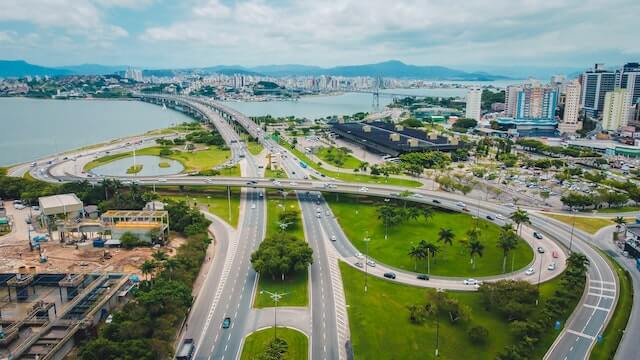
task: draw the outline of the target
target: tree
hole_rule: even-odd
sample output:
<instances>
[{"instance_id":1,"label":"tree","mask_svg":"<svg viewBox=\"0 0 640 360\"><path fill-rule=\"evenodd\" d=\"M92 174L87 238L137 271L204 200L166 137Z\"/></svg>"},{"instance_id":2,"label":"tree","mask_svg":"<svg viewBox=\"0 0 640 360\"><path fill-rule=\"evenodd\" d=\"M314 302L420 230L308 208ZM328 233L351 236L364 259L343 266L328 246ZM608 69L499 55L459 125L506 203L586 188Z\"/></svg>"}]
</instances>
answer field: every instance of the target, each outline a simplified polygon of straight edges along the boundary
<instances>
[{"instance_id":1,"label":"tree","mask_svg":"<svg viewBox=\"0 0 640 360\"><path fill-rule=\"evenodd\" d=\"M167 260L168 258L166 254L163 250L158 249L152 253L152 257L155 261L160 262Z\"/></svg>"},{"instance_id":2,"label":"tree","mask_svg":"<svg viewBox=\"0 0 640 360\"><path fill-rule=\"evenodd\" d=\"M287 229L294 229L298 227L300 220L299 212L295 210L284 210L278 215L280 224L286 224L282 230Z\"/></svg>"},{"instance_id":3,"label":"tree","mask_svg":"<svg viewBox=\"0 0 640 360\"><path fill-rule=\"evenodd\" d=\"M452 246L455 235L451 229L447 228L440 228L438 235L438 242L442 242L445 246L446 245Z\"/></svg>"},{"instance_id":4,"label":"tree","mask_svg":"<svg viewBox=\"0 0 640 360\"><path fill-rule=\"evenodd\" d=\"M130 232L126 232L121 235L120 240L123 247L127 249L131 249L137 246L141 245L141 242L137 235L134 234Z\"/></svg>"},{"instance_id":5,"label":"tree","mask_svg":"<svg viewBox=\"0 0 640 360\"><path fill-rule=\"evenodd\" d=\"M517 233L520 234L521 225L524 224L530 224L531 222L528 213L524 210L523 210L519 208L509 217L517 224Z\"/></svg>"},{"instance_id":6,"label":"tree","mask_svg":"<svg viewBox=\"0 0 640 360\"><path fill-rule=\"evenodd\" d=\"M432 208L429 206L424 206L421 208L423 219L424 217L425 222L428 222L433 216L434 213Z\"/></svg>"},{"instance_id":7,"label":"tree","mask_svg":"<svg viewBox=\"0 0 640 360\"><path fill-rule=\"evenodd\" d=\"M294 272L304 271L313 261L312 255L313 251L305 241L300 240L293 236L285 233L277 233L279 234L267 238L261 243L258 249L251 256L251 262L255 270L262 275L268 274L275 278L276 275L280 275L283 281L285 279L285 275Z\"/></svg>"},{"instance_id":8,"label":"tree","mask_svg":"<svg viewBox=\"0 0 640 360\"><path fill-rule=\"evenodd\" d=\"M385 204L377 208L378 215L378 219L382 219L386 226L394 226L400 224L404 218L403 214L399 214L402 210L394 206Z\"/></svg>"},{"instance_id":9,"label":"tree","mask_svg":"<svg viewBox=\"0 0 640 360\"><path fill-rule=\"evenodd\" d=\"M469 241L468 246L468 250L471 258L473 271L474 270L476 269L476 256L478 256L482 257L484 250L484 246L481 242L477 240L472 240L474 241Z\"/></svg>"},{"instance_id":10,"label":"tree","mask_svg":"<svg viewBox=\"0 0 640 360\"><path fill-rule=\"evenodd\" d=\"M422 324L427 318L427 314L428 316L426 309L424 305L414 304L407 306L407 308L409 311L409 318L412 324Z\"/></svg>"},{"instance_id":11,"label":"tree","mask_svg":"<svg viewBox=\"0 0 640 360\"><path fill-rule=\"evenodd\" d=\"M426 253L424 248L418 245L413 245L410 249L408 253L408 255L414 259L414 271L418 270L417 269L417 261L422 259L426 257Z\"/></svg>"},{"instance_id":12,"label":"tree","mask_svg":"<svg viewBox=\"0 0 640 360\"><path fill-rule=\"evenodd\" d=\"M150 275L152 275L156 268L156 263L152 260L147 260L142 263L140 269L143 275L148 279L149 279Z\"/></svg>"},{"instance_id":13,"label":"tree","mask_svg":"<svg viewBox=\"0 0 640 360\"><path fill-rule=\"evenodd\" d=\"M489 336L489 332L488 329L482 326L472 326L468 331L468 335L471 342L475 345L482 345L486 344L487 341Z\"/></svg>"},{"instance_id":14,"label":"tree","mask_svg":"<svg viewBox=\"0 0 640 360\"><path fill-rule=\"evenodd\" d=\"M502 269L503 273L506 272L506 261L510 251L516 248L518 244L518 238L516 233L511 229L507 229L503 228L500 233L497 246L502 249L503 253L503 265Z\"/></svg>"},{"instance_id":15,"label":"tree","mask_svg":"<svg viewBox=\"0 0 640 360\"><path fill-rule=\"evenodd\" d=\"M625 227L625 237L626 235L626 230L627 232L626 225L626 220L621 216L616 216L618 217L614 218L614 221L616 224L617 231L620 232L622 226L624 225Z\"/></svg>"},{"instance_id":16,"label":"tree","mask_svg":"<svg viewBox=\"0 0 640 360\"><path fill-rule=\"evenodd\" d=\"M567 259L567 265L571 268L578 272L582 273L586 273L590 262L586 256L586 255L579 253L573 252Z\"/></svg>"}]
</instances>

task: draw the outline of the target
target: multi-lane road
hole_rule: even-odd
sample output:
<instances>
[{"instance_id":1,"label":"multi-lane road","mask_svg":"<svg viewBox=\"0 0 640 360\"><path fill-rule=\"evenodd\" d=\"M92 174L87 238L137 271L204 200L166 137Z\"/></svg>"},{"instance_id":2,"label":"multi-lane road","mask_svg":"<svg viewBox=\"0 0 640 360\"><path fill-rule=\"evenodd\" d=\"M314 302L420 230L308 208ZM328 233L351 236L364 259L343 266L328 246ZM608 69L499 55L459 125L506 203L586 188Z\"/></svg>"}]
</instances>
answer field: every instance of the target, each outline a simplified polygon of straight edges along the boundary
<instances>
[{"instance_id":1,"label":"multi-lane road","mask_svg":"<svg viewBox=\"0 0 640 360\"><path fill-rule=\"evenodd\" d=\"M306 236L314 252L314 263L311 268L311 351L312 359L336 359L345 357L344 347L348 337L348 323L336 259L341 257L352 263L355 250L344 234L321 197L320 191L327 192L362 194L385 197L395 197L406 189L390 186L298 179L309 169L302 169L293 155L270 140L264 140L265 146L287 154L283 165L294 181L276 182L260 177L256 163L227 121L236 121L254 136L261 139L263 134L259 127L243 115L217 104L198 99L181 98L205 114L211 123L215 125L232 149L234 162L241 162L243 178L169 176L162 179L150 177L134 177L142 185L215 185L244 187L239 231L225 238L217 239L216 258L191 311L183 336L194 338L197 345L196 359L237 359L244 336L253 329L252 325L255 315L252 304L257 276L251 267L249 258L264 236L266 210L260 188L286 188L297 191L301 206ZM585 359L612 315L618 295L615 275L600 254L588 244L584 235L577 233L573 236L572 249L585 254L590 260L588 288L581 302L561 334L546 355L546 359ZM48 181L75 181L81 179L93 182L101 181L78 171L80 155L71 160L57 160L30 169L33 176ZM568 226L532 212L532 228L545 234L545 239L553 239L548 246L569 245L570 234ZM431 203L434 198L441 202L437 205L456 209L457 202L466 200L463 196L420 189L410 189L415 195L408 197L407 201ZM469 207L480 216L511 213L513 209L487 202L479 202ZM459 280L433 279L424 285L466 290ZM415 274L408 273L399 275L397 281L410 283ZM223 330L220 326L223 318L232 317L232 328ZM16 175L23 173L28 166L17 168ZM540 264L550 260L538 256ZM508 276L523 277L521 273ZM248 209L248 203L257 205ZM337 241L329 240L334 235Z\"/></svg>"}]
</instances>

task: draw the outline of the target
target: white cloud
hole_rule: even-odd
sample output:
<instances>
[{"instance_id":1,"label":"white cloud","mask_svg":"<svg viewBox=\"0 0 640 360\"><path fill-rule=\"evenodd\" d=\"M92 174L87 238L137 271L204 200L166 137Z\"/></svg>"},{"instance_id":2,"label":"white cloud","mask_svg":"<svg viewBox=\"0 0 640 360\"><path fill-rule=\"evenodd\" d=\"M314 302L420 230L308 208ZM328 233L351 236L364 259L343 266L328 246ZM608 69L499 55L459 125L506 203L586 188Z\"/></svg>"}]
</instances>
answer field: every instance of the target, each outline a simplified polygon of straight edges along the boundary
<instances>
[{"instance_id":1,"label":"white cloud","mask_svg":"<svg viewBox=\"0 0 640 360\"><path fill-rule=\"evenodd\" d=\"M15 32L11 31L0 31L0 43L13 43L15 38L17 34Z\"/></svg>"}]
</instances>

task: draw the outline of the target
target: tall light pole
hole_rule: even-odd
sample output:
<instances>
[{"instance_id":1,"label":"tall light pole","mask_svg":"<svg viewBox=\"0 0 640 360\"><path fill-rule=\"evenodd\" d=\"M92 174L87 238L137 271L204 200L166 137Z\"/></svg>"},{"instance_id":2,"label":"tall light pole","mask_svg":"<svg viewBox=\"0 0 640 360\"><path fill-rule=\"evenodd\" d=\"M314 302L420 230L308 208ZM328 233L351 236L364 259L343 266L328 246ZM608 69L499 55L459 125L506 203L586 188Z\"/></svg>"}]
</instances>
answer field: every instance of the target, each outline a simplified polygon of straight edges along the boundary
<instances>
[{"instance_id":1,"label":"tall light pole","mask_svg":"<svg viewBox=\"0 0 640 360\"><path fill-rule=\"evenodd\" d=\"M572 227L570 237L570 243L569 248L571 254L572 252L572 244L574 231L575 225L576 216L576 212L572 207L571 210L573 214Z\"/></svg>"},{"instance_id":2,"label":"tall light pole","mask_svg":"<svg viewBox=\"0 0 640 360\"><path fill-rule=\"evenodd\" d=\"M439 357L439 314L436 314L436 342L435 357ZM444 292L445 290L441 288L437 289L437 292Z\"/></svg>"},{"instance_id":3,"label":"tall light pole","mask_svg":"<svg viewBox=\"0 0 640 360\"><path fill-rule=\"evenodd\" d=\"M365 268L365 277L364 290L366 294L368 288L367 286L368 268L368 244L370 240L369 236L368 235L368 231L367 231L363 240L365 243L365 262L364 266Z\"/></svg>"},{"instance_id":4,"label":"tall light pole","mask_svg":"<svg viewBox=\"0 0 640 360\"><path fill-rule=\"evenodd\" d=\"M389 239L388 238L388 217L385 217L385 240ZM388 198L386 198L384 199L385 203L387 203L391 200Z\"/></svg>"},{"instance_id":5,"label":"tall light pole","mask_svg":"<svg viewBox=\"0 0 640 360\"><path fill-rule=\"evenodd\" d=\"M277 337L277 308L279 300L284 296L288 294L289 293L279 293L277 292L273 293L265 290L261 290L260 293L267 293L275 303L274 312L274 341Z\"/></svg>"}]
</instances>

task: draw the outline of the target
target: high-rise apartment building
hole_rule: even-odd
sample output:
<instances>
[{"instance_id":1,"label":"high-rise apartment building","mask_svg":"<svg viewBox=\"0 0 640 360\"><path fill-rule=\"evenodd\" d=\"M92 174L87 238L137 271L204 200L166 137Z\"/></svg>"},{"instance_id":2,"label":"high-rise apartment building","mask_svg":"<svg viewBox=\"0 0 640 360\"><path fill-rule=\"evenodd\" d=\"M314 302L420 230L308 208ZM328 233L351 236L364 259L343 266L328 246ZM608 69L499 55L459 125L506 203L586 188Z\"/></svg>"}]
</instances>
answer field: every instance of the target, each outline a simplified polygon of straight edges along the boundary
<instances>
[{"instance_id":1,"label":"high-rise apartment building","mask_svg":"<svg viewBox=\"0 0 640 360\"><path fill-rule=\"evenodd\" d=\"M604 130L612 131L616 131L622 127L627 125L630 119L630 115L632 110L631 98L631 93L625 89L617 89L607 93L605 96L603 107L603 117L602 126Z\"/></svg>"},{"instance_id":2,"label":"high-rise apartment building","mask_svg":"<svg viewBox=\"0 0 640 360\"><path fill-rule=\"evenodd\" d=\"M466 96L466 108L465 117L468 118L473 119L479 122L481 119L481 107L482 87L471 87L468 92Z\"/></svg>"},{"instance_id":3,"label":"high-rise apartment building","mask_svg":"<svg viewBox=\"0 0 640 360\"><path fill-rule=\"evenodd\" d=\"M125 73L125 77L126 79L130 79L138 82L142 82L143 80L142 71L138 69L130 68L128 68Z\"/></svg>"},{"instance_id":4,"label":"high-rise apartment building","mask_svg":"<svg viewBox=\"0 0 640 360\"><path fill-rule=\"evenodd\" d=\"M574 133L582 128L582 123L579 119L580 111L580 105L581 87L579 81L572 81L564 85L565 90L564 101L564 109L562 119L558 126L559 133Z\"/></svg>"},{"instance_id":5,"label":"high-rise apartment building","mask_svg":"<svg viewBox=\"0 0 640 360\"><path fill-rule=\"evenodd\" d=\"M640 100L640 63L627 63L620 69L616 71L615 88L621 88L626 89L630 92L632 104L637 104Z\"/></svg>"},{"instance_id":6,"label":"high-rise apartment building","mask_svg":"<svg viewBox=\"0 0 640 360\"><path fill-rule=\"evenodd\" d=\"M557 89L547 86L542 86L539 84L527 84L518 92L515 116L516 119L555 119L556 109L558 102L558 93Z\"/></svg>"},{"instance_id":7,"label":"high-rise apartment building","mask_svg":"<svg viewBox=\"0 0 640 360\"><path fill-rule=\"evenodd\" d=\"M511 85L506 88L505 95L505 115L509 117L514 117L516 113L517 102L518 98L518 94L522 87L514 85Z\"/></svg>"},{"instance_id":8,"label":"high-rise apartment building","mask_svg":"<svg viewBox=\"0 0 640 360\"><path fill-rule=\"evenodd\" d=\"M615 87L616 72L604 69L603 64L596 64L594 68L583 73L581 77L582 83L581 105L587 115L594 118L597 118L601 116L604 104L604 99L607 92L613 91Z\"/></svg>"}]
</instances>

